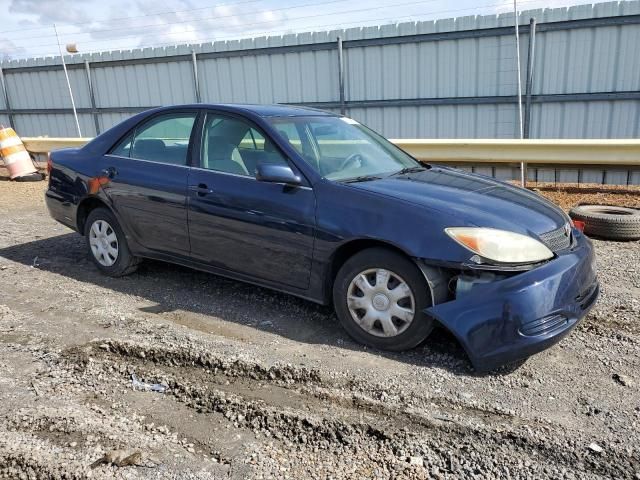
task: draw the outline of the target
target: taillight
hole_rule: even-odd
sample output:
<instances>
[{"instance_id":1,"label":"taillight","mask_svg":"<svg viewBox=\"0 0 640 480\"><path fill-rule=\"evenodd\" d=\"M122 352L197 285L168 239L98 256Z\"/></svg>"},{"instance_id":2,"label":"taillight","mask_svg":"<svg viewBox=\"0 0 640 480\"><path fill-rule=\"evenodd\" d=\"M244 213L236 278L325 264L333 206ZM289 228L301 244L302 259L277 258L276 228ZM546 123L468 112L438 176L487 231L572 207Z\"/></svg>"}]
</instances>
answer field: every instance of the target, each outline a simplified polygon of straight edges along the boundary
<instances>
[{"instance_id":1,"label":"taillight","mask_svg":"<svg viewBox=\"0 0 640 480\"><path fill-rule=\"evenodd\" d=\"M48 175L49 173L49 176L51 172L53 167L53 164L50 151L47 154L47 164L46 169Z\"/></svg>"},{"instance_id":2,"label":"taillight","mask_svg":"<svg viewBox=\"0 0 640 480\"><path fill-rule=\"evenodd\" d=\"M585 227L585 221L573 220L573 223L575 227L579 230L583 232Z\"/></svg>"}]
</instances>

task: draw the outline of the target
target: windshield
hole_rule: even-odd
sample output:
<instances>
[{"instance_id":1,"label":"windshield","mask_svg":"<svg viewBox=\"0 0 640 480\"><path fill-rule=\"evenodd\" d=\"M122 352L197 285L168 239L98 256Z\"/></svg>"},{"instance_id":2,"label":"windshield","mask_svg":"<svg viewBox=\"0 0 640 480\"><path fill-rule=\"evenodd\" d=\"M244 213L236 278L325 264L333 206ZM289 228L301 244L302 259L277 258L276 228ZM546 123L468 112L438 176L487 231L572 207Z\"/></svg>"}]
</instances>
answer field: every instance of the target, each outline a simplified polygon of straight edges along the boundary
<instances>
[{"instance_id":1,"label":"windshield","mask_svg":"<svg viewBox=\"0 0 640 480\"><path fill-rule=\"evenodd\" d=\"M387 176L403 170L421 167L418 162L387 140L354 120L345 117L317 116L301 117L274 117L269 119L279 135L297 150L305 161L324 177L330 180L343 181L356 180L360 178Z\"/></svg>"}]
</instances>

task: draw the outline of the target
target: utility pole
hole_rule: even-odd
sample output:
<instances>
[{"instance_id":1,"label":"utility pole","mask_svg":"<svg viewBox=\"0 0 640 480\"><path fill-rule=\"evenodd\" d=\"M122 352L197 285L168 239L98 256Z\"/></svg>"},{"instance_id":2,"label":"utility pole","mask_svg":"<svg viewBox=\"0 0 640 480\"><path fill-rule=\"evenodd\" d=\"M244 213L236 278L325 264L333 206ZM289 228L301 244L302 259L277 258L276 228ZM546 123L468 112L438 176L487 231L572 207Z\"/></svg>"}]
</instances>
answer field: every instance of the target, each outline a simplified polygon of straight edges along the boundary
<instances>
[{"instance_id":1,"label":"utility pole","mask_svg":"<svg viewBox=\"0 0 640 480\"><path fill-rule=\"evenodd\" d=\"M65 76L70 96L73 112L74 117L78 135L78 137L82 137L82 135L79 123L76 107L67 69L65 61L58 34L56 24L53 25L61 58L62 63Z\"/></svg>"},{"instance_id":2,"label":"utility pole","mask_svg":"<svg viewBox=\"0 0 640 480\"><path fill-rule=\"evenodd\" d=\"M518 116L519 138L522 140L524 136L522 108L522 96L521 77L520 54L519 27L519 20L518 15L517 0L514 0L514 19L515 27L516 49L517 75L517 86L518 108ZM521 172L521 185L524 189L526 186L526 163L522 160L520 168Z\"/></svg>"}]
</instances>

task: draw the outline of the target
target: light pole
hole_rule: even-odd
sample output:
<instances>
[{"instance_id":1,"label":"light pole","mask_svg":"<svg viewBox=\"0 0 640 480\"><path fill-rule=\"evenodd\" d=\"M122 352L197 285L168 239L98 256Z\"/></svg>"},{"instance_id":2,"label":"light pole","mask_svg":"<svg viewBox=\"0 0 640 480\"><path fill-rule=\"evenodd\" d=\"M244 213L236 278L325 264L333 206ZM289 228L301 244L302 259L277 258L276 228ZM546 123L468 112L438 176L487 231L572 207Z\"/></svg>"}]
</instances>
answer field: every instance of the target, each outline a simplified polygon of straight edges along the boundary
<instances>
[{"instance_id":1,"label":"light pole","mask_svg":"<svg viewBox=\"0 0 640 480\"><path fill-rule=\"evenodd\" d=\"M522 107L522 96L521 77L520 54L519 20L518 13L517 0L514 0L513 4L514 8L516 52L517 74L517 90L518 112L518 128L520 141L524 138ZM522 160L520 169L521 183L521 187L526 188L526 163Z\"/></svg>"},{"instance_id":2,"label":"light pole","mask_svg":"<svg viewBox=\"0 0 640 480\"><path fill-rule=\"evenodd\" d=\"M68 73L64 57L57 30L56 25L53 25L61 58L62 63L65 76L70 96L74 117L78 135L78 137L82 137L81 129L79 123L75 102L71 87ZM72 51L68 48L69 53L76 53L78 50Z\"/></svg>"}]
</instances>

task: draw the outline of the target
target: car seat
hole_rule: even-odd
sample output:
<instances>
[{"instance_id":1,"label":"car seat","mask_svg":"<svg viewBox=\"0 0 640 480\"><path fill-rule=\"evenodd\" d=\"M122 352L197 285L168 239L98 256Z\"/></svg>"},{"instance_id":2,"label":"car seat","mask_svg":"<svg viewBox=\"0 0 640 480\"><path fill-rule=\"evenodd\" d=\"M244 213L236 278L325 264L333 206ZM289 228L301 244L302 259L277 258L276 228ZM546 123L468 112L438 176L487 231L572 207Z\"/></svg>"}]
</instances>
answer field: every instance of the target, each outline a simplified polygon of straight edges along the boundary
<instances>
[{"instance_id":1,"label":"car seat","mask_svg":"<svg viewBox=\"0 0 640 480\"><path fill-rule=\"evenodd\" d=\"M204 167L214 170L241 175L250 175L241 160L234 159L233 153L236 148L233 144L229 143L225 137L219 136L212 136L208 138L207 151L207 165Z\"/></svg>"}]
</instances>

